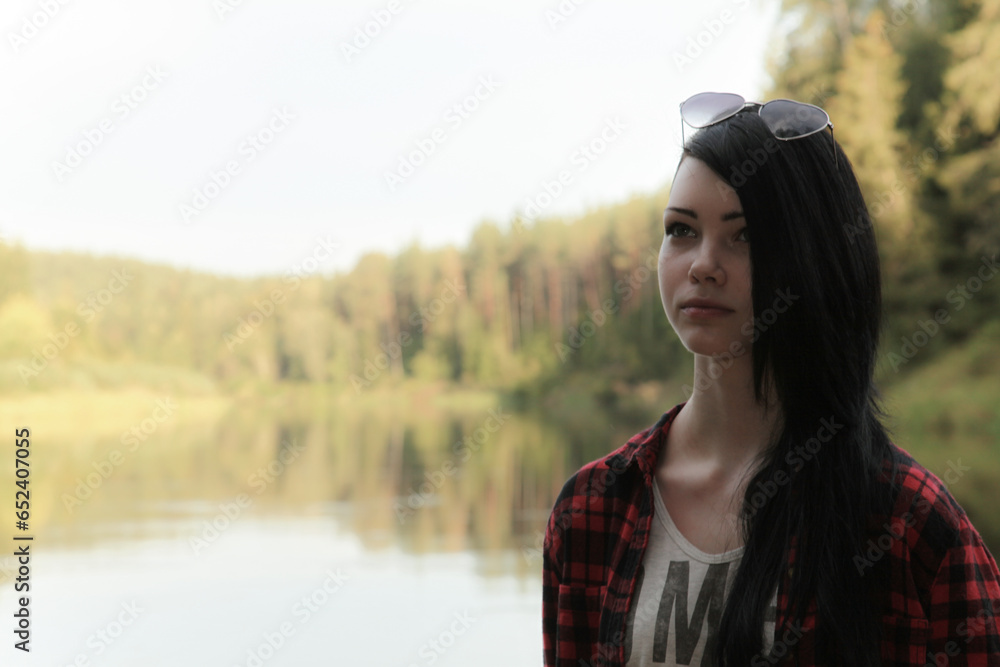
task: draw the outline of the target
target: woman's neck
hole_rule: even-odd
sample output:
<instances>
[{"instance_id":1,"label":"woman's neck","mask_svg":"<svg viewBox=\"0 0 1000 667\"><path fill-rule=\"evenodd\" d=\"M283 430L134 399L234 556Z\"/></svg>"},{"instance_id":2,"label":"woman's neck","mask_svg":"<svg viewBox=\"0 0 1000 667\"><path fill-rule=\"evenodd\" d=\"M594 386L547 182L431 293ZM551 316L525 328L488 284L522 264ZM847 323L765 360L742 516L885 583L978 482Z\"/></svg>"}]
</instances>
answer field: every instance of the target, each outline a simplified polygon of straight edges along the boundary
<instances>
[{"instance_id":1,"label":"woman's neck","mask_svg":"<svg viewBox=\"0 0 1000 667\"><path fill-rule=\"evenodd\" d=\"M754 400L751 355L734 359L727 369L710 357L695 355L695 381L692 394L671 425L671 441L675 444L663 459L662 464L682 462L695 463L715 468L721 473L742 470L767 447L781 422L781 409L772 393L768 410Z\"/></svg>"}]
</instances>

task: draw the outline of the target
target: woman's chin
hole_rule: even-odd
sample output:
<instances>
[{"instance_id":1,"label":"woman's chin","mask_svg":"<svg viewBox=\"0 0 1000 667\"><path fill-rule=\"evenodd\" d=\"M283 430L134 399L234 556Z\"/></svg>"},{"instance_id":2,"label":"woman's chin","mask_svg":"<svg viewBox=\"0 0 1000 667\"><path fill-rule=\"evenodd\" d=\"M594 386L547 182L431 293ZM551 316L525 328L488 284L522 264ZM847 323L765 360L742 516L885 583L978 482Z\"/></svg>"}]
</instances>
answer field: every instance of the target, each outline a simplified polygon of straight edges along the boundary
<instances>
[{"instance_id":1,"label":"woman's chin","mask_svg":"<svg viewBox=\"0 0 1000 667\"><path fill-rule=\"evenodd\" d=\"M705 336L699 335L680 339L688 351L694 354L712 357L739 357L749 352L750 346L742 337L732 338L727 338L723 336Z\"/></svg>"}]
</instances>

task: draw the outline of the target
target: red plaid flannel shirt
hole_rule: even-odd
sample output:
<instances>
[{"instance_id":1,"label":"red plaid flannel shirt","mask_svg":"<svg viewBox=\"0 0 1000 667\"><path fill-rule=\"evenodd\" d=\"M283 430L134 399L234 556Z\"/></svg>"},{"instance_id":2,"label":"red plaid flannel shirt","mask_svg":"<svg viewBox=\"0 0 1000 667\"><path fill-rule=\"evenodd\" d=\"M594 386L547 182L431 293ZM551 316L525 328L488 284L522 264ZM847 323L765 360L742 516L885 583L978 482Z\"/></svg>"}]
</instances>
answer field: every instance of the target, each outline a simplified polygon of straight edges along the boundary
<instances>
[{"instance_id":1,"label":"red plaid flannel shirt","mask_svg":"<svg viewBox=\"0 0 1000 667\"><path fill-rule=\"evenodd\" d=\"M902 458L899 473L903 486L891 517L874 517L871 548L854 563L860 568L877 568L890 584L880 608L882 631L881 657L884 665L959 667L969 665L1000 667L1000 574L994 559L964 511L936 476L917 463L906 451L893 445ZM655 463L669 426L683 406L682 402L616 451L581 468L567 482L556 501L547 526L543 558L543 622L544 662L547 667L623 667L625 620L635 592L636 573L647 544L653 512L652 493ZM782 664L814 665L815 599L801 627L790 627L788 589L795 560L795 537L786 552L786 573L778 587L775 647L782 643L788 651ZM760 665L770 665L760 657Z\"/></svg>"}]
</instances>

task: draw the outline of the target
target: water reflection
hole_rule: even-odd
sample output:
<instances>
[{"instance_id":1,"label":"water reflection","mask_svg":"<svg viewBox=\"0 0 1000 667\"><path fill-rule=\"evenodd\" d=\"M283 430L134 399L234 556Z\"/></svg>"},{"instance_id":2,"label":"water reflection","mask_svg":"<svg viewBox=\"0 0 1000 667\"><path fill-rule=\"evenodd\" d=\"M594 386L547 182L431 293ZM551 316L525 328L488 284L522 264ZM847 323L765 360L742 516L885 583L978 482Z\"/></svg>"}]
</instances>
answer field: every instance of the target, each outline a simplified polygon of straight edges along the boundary
<instances>
[{"instance_id":1,"label":"water reflection","mask_svg":"<svg viewBox=\"0 0 1000 667\"><path fill-rule=\"evenodd\" d=\"M514 549L533 543L563 482L579 464L613 448L645 423L611 426L591 431L587 440L573 439L556 424L509 413L499 406L482 409L424 411L419 415L349 409L332 404L322 411L263 409L258 406L237 406L223 419L213 424L182 424L168 433L158 433L105 477L99 469L122 445L113 438L93 439L88 447L72 441L54 444L35 456L53 491L34 510L50 539L61 545L84 547L109 528L140 539L158 534L157 521L166 517L198 517L206 540L225 523L238 523L250 515L332 516L354 531L366 548L375 550L396 546L407 552Z\"/></svg>"},{"instance_id":2,"label":"water reflection","mask_svg":"<svg viewBox=\"0 0 1000 667\"><path fill-rule=\"evenodd\" d=\"M182 539L149 539L107 543L103 548L50 552L38 561L36 576L48 590L37 594L38 626L32 658L38 664L154 665L426 665L445 665L538 663L541 649L538 631L540 588L535 582L508 575L484 576L481 560L469 552L416 556L391 548L371 553L351 532L338 532L336 520L317 518L274 517L264 520L249 518L234 526L210 549L195 557Z\"/></svg>"},{"instance_id":3,"label":"water reflection","mask_svg":"<svg viewBox=\"0 0 1000 667\"><path fill-rule=\"evenodd\" d=\"M30 664L177 665L467 665L539 664L541 660L540 610L541 538L551 505L568 476L582 464L611 450L660 416L652 412L616 422L597 411L535 417L511 414L489 396L446 407L422 400L338 400L306 394L235 403L218 417L184 418L198 413L194 400L180 401L176 420L166 423L118 463L113 452L124 449L120 434L135 420L123 414L95 415L61 430L41 415L16 415L19 423L37 424L33 438L32 491L34 641ZM0 613L12 614L15 561L8 555L0 561ZM971 472L959 490L974 489L980 480ZM12 471L0 471L0 484L12 489ZM29 664L27 656L16 655L9 664ZM129 604L144 610L128 620Z\"/></svg>"},{"instance_id":4,"label":"water reflection","mask_svg":"<svg viewBox=\"0 0 1000 667\"><path fill-rule=\"evenodd\" d=\"M219 420L177 420L149 436L133 453L125 450L116 428L110 434L80 429L37 448L32 461L36 483L45 487L34 503L36 634L31 658L39 664L178 665L325 665L333 664L378 665L538 664L540 659L540 538L554 497L571 472L643 426L588 423L586 438L574 429L510 413L491 401L439 408L420 404L371 405L300 399L237 404ZM8 581L0 584L3 605L13 606ZM4 560L2 576L9 580L15 563Z\"/></svg>"}]
</instances>

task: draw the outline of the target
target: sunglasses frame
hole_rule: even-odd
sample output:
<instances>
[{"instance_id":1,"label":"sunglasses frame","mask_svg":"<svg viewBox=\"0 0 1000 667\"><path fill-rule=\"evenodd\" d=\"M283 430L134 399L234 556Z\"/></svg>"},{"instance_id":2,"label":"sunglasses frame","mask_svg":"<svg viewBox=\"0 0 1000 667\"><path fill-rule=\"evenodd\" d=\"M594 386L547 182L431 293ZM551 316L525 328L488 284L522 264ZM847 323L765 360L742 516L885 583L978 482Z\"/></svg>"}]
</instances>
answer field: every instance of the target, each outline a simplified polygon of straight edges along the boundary
<instances>
[{"instance_id":1,"label":"sunglasses frame","mask_svg":"<svg viewBox=\"0 0 1000 667\"><path fill-rule=\"evenodd\" d=\"M696 129L701 129L718 123L733 117L747 107L753 106L757 108L757 112L775 138L782 141L789 141L810 136L829 128L832 140L834 126L827 112L823 109L815 105L785 98L779 98L763 103L747 101L742 95L731 93L704 92L693 95L679 105L682 124L682 145L684 141L684 123ZM786 102L803 107L807 107L820 111L826 118L826 124L808 132L791 137L781 137L777 135L762 113L765 107L774 102ZM707 124L695 125L689 122L684 115L684 106L693 99L705 95L731 95L739 98L743 101L740 106L724 116L716 118ZM837 154L835 142L832 144L835 161L835 167L839 169L839 160Z\"/></svg>"}]
</instances>

